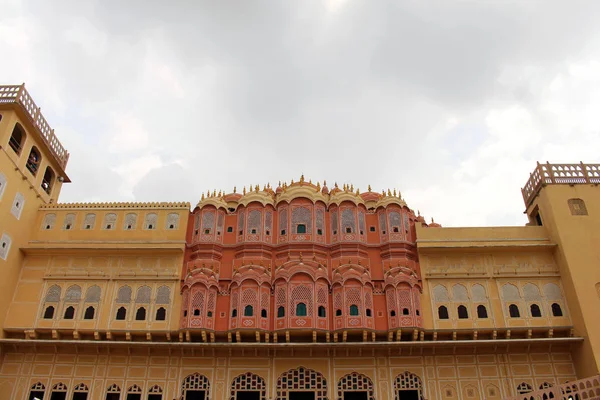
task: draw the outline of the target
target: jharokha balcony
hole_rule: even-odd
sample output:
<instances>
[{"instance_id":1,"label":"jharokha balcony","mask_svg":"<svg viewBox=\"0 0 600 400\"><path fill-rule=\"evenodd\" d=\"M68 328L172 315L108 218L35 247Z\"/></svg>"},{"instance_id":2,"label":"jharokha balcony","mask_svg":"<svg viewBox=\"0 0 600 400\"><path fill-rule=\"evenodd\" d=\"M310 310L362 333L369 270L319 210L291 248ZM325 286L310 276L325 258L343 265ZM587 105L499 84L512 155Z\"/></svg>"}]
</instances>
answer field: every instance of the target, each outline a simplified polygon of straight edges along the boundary
<instances>
[{"instance_id":1,"label":"jharokha balcony","mask_svg":"<svg viewBox=\"0 0 600 400\"><path fill-rule=\"evenodd\" d=\"M35 103L30 95L25 88L24 84L21 85L0 85L0 104L15 104L21 107L22 110L35 128L37 129L41 139L48 148L61 167L65 169L70 155L60 142L42 114L40 109ZM9 143L18 154L20 151L20 144L15 142Z\"/></svg>"},{"instance_id":2,"label":"jharokha balcony","mask_svg":"<svg viewBox=\"0 0 600 400\"><path fill-rule=\"evenodd\" d=\"M551 163L541 164L538 162L536 169L530 175L530 177L522 191L523 198L527 208L543 186L550 184L600 184L600 164L549 164Z\"/></svg>"}]
</instances>

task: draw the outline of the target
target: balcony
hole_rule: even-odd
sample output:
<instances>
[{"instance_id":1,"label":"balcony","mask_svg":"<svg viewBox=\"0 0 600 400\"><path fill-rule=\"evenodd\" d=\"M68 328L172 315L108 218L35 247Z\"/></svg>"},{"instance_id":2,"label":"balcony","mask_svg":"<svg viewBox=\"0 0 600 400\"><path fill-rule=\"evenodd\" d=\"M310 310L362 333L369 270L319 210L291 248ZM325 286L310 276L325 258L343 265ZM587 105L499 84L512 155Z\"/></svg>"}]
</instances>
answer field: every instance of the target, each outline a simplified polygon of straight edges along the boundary
<instances>
[{"instance_id":1,"label":"balcony","mask_svg":"<svg viewBox=\"0 0 600 400\"><path fill-rule=\"evenodd\" d=\"M69 158L69 154L59 141L42 114L40 109L35 103L25 88L24 84L20 85L0 85L0 104L17 104L21 106L33 125L38 131L43 141L62 168L65 169ZM14 146L15 151L19 152ZM14 145L11 142L11 147Z\"/></svg>"}]
</instances>

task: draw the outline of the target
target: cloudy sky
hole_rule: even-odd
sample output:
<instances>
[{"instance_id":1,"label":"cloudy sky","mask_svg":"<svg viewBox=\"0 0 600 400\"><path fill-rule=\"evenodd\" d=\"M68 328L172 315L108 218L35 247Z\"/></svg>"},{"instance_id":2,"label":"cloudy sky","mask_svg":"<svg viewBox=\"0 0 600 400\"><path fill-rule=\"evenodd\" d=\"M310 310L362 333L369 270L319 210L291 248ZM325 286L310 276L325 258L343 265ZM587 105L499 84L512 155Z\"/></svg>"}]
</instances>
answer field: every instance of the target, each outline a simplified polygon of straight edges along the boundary
<instances>
[{"instance_id":1,"label":"cloudy sky","mask_svg":"<svg viewBox=\"0 0 600 400\"><path fill-rule=\"evenodd\" d=\"M446 226L524 225L521 189L537 162L600 162L600 1L392 1L354 0L250 1L60 0L0 0L0 83L24 83L71 154L68 171L73 182L62 189L61 201L198 201L202 192L298 179L301 173L313 180L353 184L361 190L399 188L410 207Z\"/></svg>"}]
</instances>

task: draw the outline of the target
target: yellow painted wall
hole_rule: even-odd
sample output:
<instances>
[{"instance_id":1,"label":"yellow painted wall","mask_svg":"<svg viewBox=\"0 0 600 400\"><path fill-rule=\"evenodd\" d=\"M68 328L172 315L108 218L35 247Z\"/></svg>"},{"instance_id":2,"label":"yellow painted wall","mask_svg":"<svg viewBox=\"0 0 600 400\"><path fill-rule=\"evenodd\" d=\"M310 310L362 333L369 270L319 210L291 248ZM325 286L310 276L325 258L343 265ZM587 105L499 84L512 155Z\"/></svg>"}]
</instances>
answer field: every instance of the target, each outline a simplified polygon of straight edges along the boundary
<instances>
[{"instance_id":1,"label":"yellow painted wall","mask_svg":"<svg viewBox=\"0 0 600 400\"><path fill-rule=\"evenodd\" d=\"M578 185L546 185L528 208L528 213L531 217L537 208L541 217L544 228L548 231L550 239L557 244L555 255L561 274L568 302L569 302L576 334L585 338L584 345L573 353L579 376L584 377L597 374L600 370L600 316L598 311L600 307L600 245L600 188L596 185L576 184ZM587 209L587 215L573 215L568 204L569 199L582 199Z\"/></svg>"},{"instance_id":2,"label":"yellow painted wall","mask_svg":"<svg viewBox=\"0 0 600 400\"><path fill-rule=\"evenodd\" d=\"M344 350L335 355L309 355L306 351L274 357L255 353L251 350L243 356L236 351L236 355L201 353L200 349L169 352L160 348L140 352L115 349L99 354L83 348L77 352L63 349L57 354L40 350L36 352L10 352L5 354L0 375L0 398L22 399L34 383L41 382L48 388L62 381L70 391L77 384L84 383L91 388L90 400L102 400L109 385L116 384L124 391L135 383L143 389L143 399L151 386L160 385L164 392L164 399L180 398L182 382L187 375L198 372L209 378L212 400L227 400L231 383L237 375L251 372L265 379L268 399L276 397L277 378L286 371L301 366L315 370L327 379L328 399L337 399L337 382L346 374L357 372L364 374L374 382L375 399L392 399L395 376L407 371L417 374L424 383L425 398L432 400L453 399L500 399L514 394L518 385L524 382L536 388L545 382L556 384L576 379L569 350L556 345L551 354L546 351L516 351L506 354L468 354L443 351L437 355L416 355L344 356Z\"/></svg>"}]
</instances>

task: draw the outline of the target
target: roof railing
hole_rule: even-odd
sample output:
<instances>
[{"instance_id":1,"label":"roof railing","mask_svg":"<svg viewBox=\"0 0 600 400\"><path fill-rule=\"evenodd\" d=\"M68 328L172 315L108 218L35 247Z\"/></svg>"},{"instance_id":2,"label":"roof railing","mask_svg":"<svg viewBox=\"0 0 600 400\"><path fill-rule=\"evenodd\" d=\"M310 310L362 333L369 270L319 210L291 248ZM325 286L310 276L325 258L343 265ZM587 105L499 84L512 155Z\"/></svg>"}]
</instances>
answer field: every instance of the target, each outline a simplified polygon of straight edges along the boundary
<instances>
[{"instance_id":1,"label":"roof railing","mask_svg":"<svg viewBox=\"0 0 600 400\"><path fill-rule=\"evenodd\" d=\"M42 114L40 109L35 103L25 88L24 84L20 85L0 85L0 103L15 103L21 106L29 118L31 123L38 129L42 139L60 164L63 169L65 168L69 158L69 154L60 142Z\"/></svg>"},{"instance_id":2,"label":"roof railing","mask_svg":"<svg viewBox=\"0 0 600 400\"><path fill-rule=\"evenodd\" d=\"M530 178L522 189L523 198L527 208L543 186L551 184L600 184L600 164L585 164L581 162L578 164L552 164L548 163L542 164L538 162L534 171L530 174Z\"/></svg>"}]
</instances>

